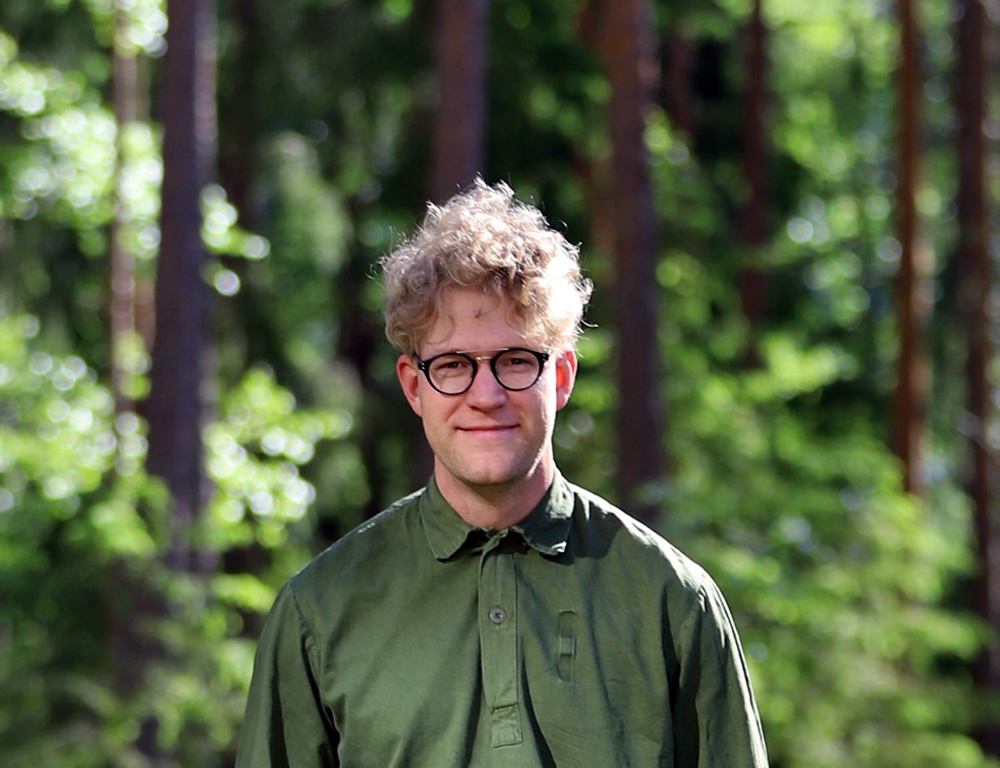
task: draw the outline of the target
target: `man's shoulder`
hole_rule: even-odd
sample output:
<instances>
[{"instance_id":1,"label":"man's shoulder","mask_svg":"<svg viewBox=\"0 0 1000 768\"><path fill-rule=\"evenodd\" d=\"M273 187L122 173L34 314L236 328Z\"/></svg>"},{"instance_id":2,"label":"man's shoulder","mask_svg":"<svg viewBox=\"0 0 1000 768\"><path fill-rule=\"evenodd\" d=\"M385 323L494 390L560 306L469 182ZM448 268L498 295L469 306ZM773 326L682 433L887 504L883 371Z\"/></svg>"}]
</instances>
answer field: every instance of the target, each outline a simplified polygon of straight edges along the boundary
<instances>
[{"instance_id":1,"label":"man's shoulder","mask_svg":"<svg viewBox=\"0 0 1000 768\"><path fill-rule=\"evenodd\" d=\"M343 583L340 579L341 574L350 574L351 579L364 578L364 572L379 572L386 560L399 557L408 548L415 526L419 527L418 502L423 493L423 489L400 499L373 517L360 524L338 539L316 556L290 580L296 591L333 583Z\"/></svg>"},{"instance_id":2,"label":"man's shoulder","mask_svg":"<svg viewBox=\"0 0 1000 768\"><path fill-rule=\"evenodd\" d=\"M698 592L713 581L705 569L659 532L603 497L585 488L572 484L568 484L574 496L578 533L582 545L606 551L607 556L631 568L641 569L653 577L660 577Z\"/></svg>"}]
</instances>

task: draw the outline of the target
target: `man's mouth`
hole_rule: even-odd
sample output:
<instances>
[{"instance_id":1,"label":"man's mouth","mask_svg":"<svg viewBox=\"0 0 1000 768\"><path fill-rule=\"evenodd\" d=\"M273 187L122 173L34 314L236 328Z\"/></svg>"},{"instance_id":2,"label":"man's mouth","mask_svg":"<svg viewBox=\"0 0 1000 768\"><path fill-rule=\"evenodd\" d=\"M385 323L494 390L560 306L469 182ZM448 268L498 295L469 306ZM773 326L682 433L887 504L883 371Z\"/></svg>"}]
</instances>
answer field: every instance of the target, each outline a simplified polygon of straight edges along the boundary
<instances>
[{"instance_id":1,"label":"man's mouth","mask_svg":"<svg viewBox=\"0 0 1000 768\"><path fill-rule=\"evenodd\" d=\"M480 426L470 426L460 427L459 431L475 434L482 434L486 435L495 434L501 434L516 429L516 425L482 425Z\"/></svg>"}]
</instances>

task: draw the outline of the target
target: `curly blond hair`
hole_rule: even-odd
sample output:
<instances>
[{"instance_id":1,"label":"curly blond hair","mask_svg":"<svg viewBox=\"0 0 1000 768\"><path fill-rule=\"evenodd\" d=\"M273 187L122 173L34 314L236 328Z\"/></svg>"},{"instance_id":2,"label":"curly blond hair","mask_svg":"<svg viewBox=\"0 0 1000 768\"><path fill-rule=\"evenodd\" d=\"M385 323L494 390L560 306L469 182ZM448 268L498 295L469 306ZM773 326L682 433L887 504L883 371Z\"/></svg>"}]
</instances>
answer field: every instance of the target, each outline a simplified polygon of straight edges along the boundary
<instances>
[{"instance_id":1,"label":"curly blond hair","mask_svg":"<svg viewBox=\"0 0 1000 768\"><path fill-rule=\"evenodd\" d=\"M478 177L471 188L440 206L429 204L422 226L381 261L386 297L384 312L387 338L406 354L414 355L439 316L444 289L450 286L479 288L498 297L507 296L527 338L550 349L571 349L580 331L583 315L592 290L592 282L582 276L579 264L579 248L548 226L543 214L535 207L515 200L513 190L503 182L491 187Z\"/></svg>"}]
</instances>

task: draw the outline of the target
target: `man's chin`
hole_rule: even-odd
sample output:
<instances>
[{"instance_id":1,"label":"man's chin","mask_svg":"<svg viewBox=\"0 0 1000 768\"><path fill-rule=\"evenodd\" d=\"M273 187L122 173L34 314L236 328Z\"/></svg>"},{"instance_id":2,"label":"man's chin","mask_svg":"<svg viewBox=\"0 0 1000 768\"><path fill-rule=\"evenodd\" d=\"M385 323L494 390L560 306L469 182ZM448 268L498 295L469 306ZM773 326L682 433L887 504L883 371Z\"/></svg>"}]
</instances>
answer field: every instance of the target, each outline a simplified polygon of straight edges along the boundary
<instances>
[{"instance_id":1,"label":"man's chin","mask_svg":"<svg viewBox=\"0 0 1000 768\"><path fill-rule=\"evenodd\" d=\"M491 491L506 491L528 481L529 473L518 468L506 467L497 462L484 461L481 465L463 468L456 472L451 472L454 478L471 489L481 491L485 493Z\"/></svg>"},{"instance_id":2,"label":"man's chin","mask_svg":"<svg viewBox=\"0 0 1000 768\"><path fill-rule=\"evenodd\" d=\"M530 486L538 474L538 466L529 468L504 466L495 463L488 466L479 467L474 471L468 471L456 477L471 489L476 490L484 496L507 494L526 486Z\"/></svg>"}]
</instances>

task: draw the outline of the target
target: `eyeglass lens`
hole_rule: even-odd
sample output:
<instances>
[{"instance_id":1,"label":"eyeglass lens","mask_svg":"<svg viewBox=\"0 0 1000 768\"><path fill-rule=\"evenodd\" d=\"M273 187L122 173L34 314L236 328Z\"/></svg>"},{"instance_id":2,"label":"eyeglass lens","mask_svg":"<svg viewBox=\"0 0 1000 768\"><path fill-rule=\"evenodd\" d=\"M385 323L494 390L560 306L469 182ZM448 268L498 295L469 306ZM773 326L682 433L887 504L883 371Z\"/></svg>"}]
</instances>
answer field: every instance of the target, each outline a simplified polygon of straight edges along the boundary
<instances>
[{"instance_id":1,"label":"eyeglass lens","mask_svg":"<svg viewBox=\"0 0 1000 768\"><path fill-rule=\"evenodd\" d=\"M530 388L540 376L543 359L529 350L511 349L502 352L490 359L490 366L498 382L504 387L511 390L520 390ZM426 372L432 385L444 394L460 394L471 386L477 367L477 358L459 353L450 353L433 358L427 362Z\"/></svg>"}]
</instances>

